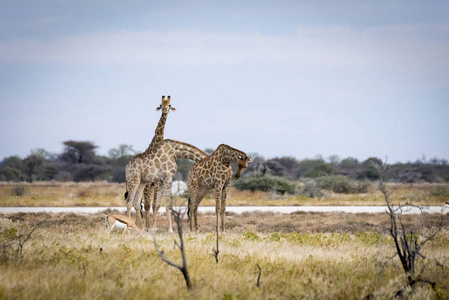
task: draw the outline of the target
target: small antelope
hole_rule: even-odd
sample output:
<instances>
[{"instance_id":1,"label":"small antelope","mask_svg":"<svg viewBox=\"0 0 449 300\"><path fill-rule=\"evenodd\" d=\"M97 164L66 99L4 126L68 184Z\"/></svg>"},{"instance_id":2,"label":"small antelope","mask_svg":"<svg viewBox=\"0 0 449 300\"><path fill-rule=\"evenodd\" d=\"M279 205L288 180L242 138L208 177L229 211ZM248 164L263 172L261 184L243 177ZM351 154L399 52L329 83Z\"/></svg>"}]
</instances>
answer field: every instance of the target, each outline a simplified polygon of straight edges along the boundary
<instances>
[{"instance_id":1,"label":"small antelope","mask_svg":"<svg viewBox=\"0 0 449 300\"><path fill-rule=\"evenodd\" d=\"M446 208L449 207L449 201L444 201L441 206L441 213L443 213Z\"/></svg>"},{"instance_id":2,"label":"small antelope","mask_svg":"<svg viewBox=\"0 0 449 300\"><path fill-rule=\"evenodd\" d=\"M114 227L115 227L119 229L123 229L123 234L129 229L131 229L142 235L144 233L135 223L132 218L126 216L113 214L109 214L111 215L105 215L105 222L107 229L109 235L110 233Z\"/></svg>"}]
</instances>

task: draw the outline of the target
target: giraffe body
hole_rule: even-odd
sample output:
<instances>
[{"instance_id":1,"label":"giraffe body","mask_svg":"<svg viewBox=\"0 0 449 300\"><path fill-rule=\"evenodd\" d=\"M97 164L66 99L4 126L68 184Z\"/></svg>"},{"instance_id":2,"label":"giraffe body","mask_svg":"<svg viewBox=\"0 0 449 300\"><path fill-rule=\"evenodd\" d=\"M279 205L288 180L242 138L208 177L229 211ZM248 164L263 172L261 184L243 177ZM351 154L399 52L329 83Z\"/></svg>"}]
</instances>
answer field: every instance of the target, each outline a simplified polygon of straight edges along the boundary
<instances>
[{"instance_id":1,"label":"giraffe body","mask_svg":"<svg viewBox=\"0 0 449 300\"><path fill-rule=\"evenodd\" d=\"M130 216L133 205L137 212L137 226L142 227L142 220L140 212L140 203L143 192L146 186L150 184L161 184L161 191L157 196L156 201L152 201L153 216L151 227L154 227L161 202L165 199L169 223L169 232L173 231L172 227L170 210L172 206L170 195L170 189L173 178L177 170L176 160L180 158L187 158L196 161L206 158L207 154L195 147L189 144L172 140L164 140L155 147L146 152L134 156L126 166L127 204L127 215Z\"/></svg>"},{"instance_id":2,"label":"giraffe body","mask_svg":"<svg viewBox=\"0 0 449 300\"><path fill-rule=\"evenodd\" d=\"M197 219L197 211L200 203L210 189L214 189L215 193L216 207L216 221L217 229L219 225L222 232L225 230L225 220L226 198L231 185L232 170L231 163L238 163L238 169L235 175L235 179L238 180L241 174L247 166L255 158L248 158L245 152L238 150L224 144L221 144L210 156L195 163L190 170L188 176L188 187L190 195L189 200L189 207L188 212L191 230L198 230Z\"/></svg>"},{"instance_id":3,"label":"giraffe body","mask_svg":"<svg viewBox=\"0 0 449 300\"><path fill-rule=\"evenodd\" d=\"M164 135L165 125L167 120L168 114L171 110L176 112L176 109L170 105L171 97L168 95L166 100L164 95L162 97L161 104L155 109L158 111L160 110L162 113L156 128L153 139L144 153L147 153L159 145L164 139ZM149 226L150 218L150 204L156 199L160 189L160 183L153 183L147 184L144 188L143 196L143 200L145 207L145 220L146 228L150 227Z\"/></svg>"}]
</instances>

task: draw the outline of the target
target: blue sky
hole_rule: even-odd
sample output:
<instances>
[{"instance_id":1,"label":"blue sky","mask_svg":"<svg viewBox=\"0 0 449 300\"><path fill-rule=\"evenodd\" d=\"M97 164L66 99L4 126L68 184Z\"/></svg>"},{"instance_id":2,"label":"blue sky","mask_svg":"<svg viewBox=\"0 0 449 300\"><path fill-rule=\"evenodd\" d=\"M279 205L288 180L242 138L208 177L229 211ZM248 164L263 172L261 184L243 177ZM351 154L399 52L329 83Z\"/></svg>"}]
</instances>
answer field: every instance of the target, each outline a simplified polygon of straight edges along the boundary
<instances>
[{"instance_id":1,"label":"blue sky","mask_svg":"<svg viewBox=\"0 0 449 300\"><path fill-rule=\"evenodd\" d=\"M256 152L266 158L293 156L299 159L335 155L342 157L352 156L362 160L372 156L389 157L389 161L415 161L423 156L449 159L449 21L447 1L106 1L8 1L2 1L0 20L0 159L12 155L26 156L31 149L42 148L55 153L62 152L62 142L68 140L92 141L99 146L98 153L103 154L122 143L133 145L136 150L144 150L150 142L160 114L155 111L162 95L170 95L176 111L168 116L165 137L190 143L200 148L215 148L222 142L247 152Z\"/></svg>"}]
</instances>

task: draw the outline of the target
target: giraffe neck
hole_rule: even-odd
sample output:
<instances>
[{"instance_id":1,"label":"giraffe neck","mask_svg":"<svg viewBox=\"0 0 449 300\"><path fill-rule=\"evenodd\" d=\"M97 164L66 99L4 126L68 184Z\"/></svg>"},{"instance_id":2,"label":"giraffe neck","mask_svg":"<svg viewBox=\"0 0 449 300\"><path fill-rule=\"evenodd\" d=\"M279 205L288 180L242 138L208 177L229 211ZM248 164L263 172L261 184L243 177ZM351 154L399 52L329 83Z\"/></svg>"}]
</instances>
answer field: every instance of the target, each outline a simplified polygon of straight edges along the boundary
<instances>
[{"instance_id":1,"label":"giraffe neck","mask_svg":"<svg viewBox=\"0 0 449 300\"><path fill-rule=\"evenodd\" d=\"M221 144L214 153L217 152L217 155L219 155L221 160L224 164L237 163L238 163L240 159L239 160L238 156L245 158L247 154L242 151L236 149L224 144Z\"/></svg>"},{"instance_id":2,"label":"giraffe neck","mask_svg":"<svg viewBox=\"0 0 449 300\"><path fill-rule=\"evenodd\" d=\"M145 151L146 152L148 152L153 148L164 140L164 134L165 124L167 119L168 113L162 113L157 126L155 130L155 134L149 146L148 147Z\"/></svg>"},{"instance_id":3,"label":"giraffe neck","mask_svg":"<svg viewBox=\"0 0 449 300\"><path fill-rule=\"evenodd\" d=\"M175 157L175 159L184 158L186 158L194 161L198 161L207 157L207 154L201 150L194 146L189 144L177 141L171 140L164 140L164 143L168 143L173 150L174 150L173 154Z\"/></svg>"}]
</instances>

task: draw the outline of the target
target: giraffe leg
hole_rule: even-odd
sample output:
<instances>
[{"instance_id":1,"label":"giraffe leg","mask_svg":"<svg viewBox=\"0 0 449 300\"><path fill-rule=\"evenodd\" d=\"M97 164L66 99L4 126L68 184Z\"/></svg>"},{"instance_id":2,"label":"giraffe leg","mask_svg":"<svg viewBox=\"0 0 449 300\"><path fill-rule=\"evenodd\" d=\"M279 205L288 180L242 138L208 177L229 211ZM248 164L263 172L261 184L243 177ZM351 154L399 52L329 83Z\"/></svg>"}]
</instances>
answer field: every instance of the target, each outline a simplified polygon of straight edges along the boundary
<instances>
[{"instance_id":1,"label":"giraffe leg","mask_svg":"<svg viewBox=\"0 0 449 300\"><path fill-rule=\"evenodd\" d=\"M223 186L222 184L215 184L215 191L216 209L216 223L217 229L221 221L219 220L221 216L221 202Z\"/></svg>"},{"instance_id":2,"label":"giraffe leg","mask_svg":"<svg viewBox=\"0 0 449 300\"><path fill-rule=\"evenodd\" d=\"M197 217L197 213L199 206L200 203L204 198L208 191L208 189L206 188L200 188L198 194L197 198L195 202L194 217L194 225L195 231L198 231L198 227Z\"/></svg>"},{"instance_id":3,"label":"giraffe leg","mask_svg":"<svg viewBox=\"0 0 449 300\"><path fill-rule=\"evenodd\" d=\"M159 209L162 201L162 193L157 193L155 190L155 199L152 204L153 218L152 216L151 228L154 229L155 229L156 223L157 218ZM159 191L160 187L160 183L156 183L157 185L157 191Z\"/></svg>"},{"instance_id":4,"label":"giraffe leg","mask_svg":"<svg viewBox=\"0 0 449 300\"><path fill-rule=\"evenodd\" d=\"M126 200L127 201L126 205L127 211L127 216L130 217L131 217L132 208L133 206L133 202L137 192L138 187L134 187L134 186L130 188L129 188L128 192L128 196Z\"/></svg>"},{"instance_id":5,"label":"giraffe leg","mask_svg":"<svg viewBox=\"0 0 449 300\"><path fill-rule=\"evenodd\" d=\"M155 212L154 206L157 200L159 194L161 183L157 182L159 183L154 183L154 189L152 201L152 206L153 214L154 216L154 210ZM157 211L159 210L160 204L158 205Z\"/></svg>"},{"instance_id":6,"label":"giraffe leg","mask_svg":"<svg viewBox=\"0 0 449 300\"><path fill-rule=\"evenodd\" d=\"M196 205L196 201L198 193L198 181L194 178L189 178L189 201L188 206L189 214L190 230L193 231L194 227L193 219L195 215L195 221L196 219L195 209Z\"/></svg>"},{"instance_id":7,"label":"giraffe leg","mask_svg":"<svg viewBox=\"0 0 449 300\"><path fill-rule=\"evenodd\" d=\"M230 189L230 182L223 187L223 191L221 201L221 230L224 234L225 230L225 219L226 203L227 195Z\"/></svg>"},{"instance_id":8,"label":"giraffe leg","mask_svg":"<svg viewBox=\"0 0 449 300\"><path fill-rule=\"evenodd\" d=\"M143 228L142 224L141 205L140 206L143 193L144 187L145 189L145 184L140 184L134 197L133 205L136 211L136 224L139 228Z\"/></svg>"},{"instance_id":9,"label":"giraffe leg","mask_svg":"<svg viewBox=\"0 0 449 300\"><path fill-rule=\"evenodd\" d=\"M134 172L135 171L129 171L131 172L126 171L126 178L127 192L128 194L126 199L127 215L129 217L131 217L131 215L133 204L141 179L140 175Z\"/></svg>"},{"instance_id":10,"label":"giraffe leg","mask_svg":"<svg viewBox=\"0 0 449 300\"><path fill-rule=\"evenodd\" d=\"M169 232L172 233L173 231L171 216L172 202L170 196L170 189L172 181L171 178L169 178L163 182L161 189L161 195L165 202L166 209L167 211L167 215L169 227Z\"/></svg>"},{"instance_id":11,"label":"giraffe leg","mask_svg":"<svg viewBox=\"0 0 449 300\"><path fill-rule=\"evenodd\" d=\"M154 185L152 184L147 184L144 189L143 193L143 197L145 210L145 220L146 228L147 230L150 226L150 208L153 201L154 191Z\"/></svg>"}]
</instances>

